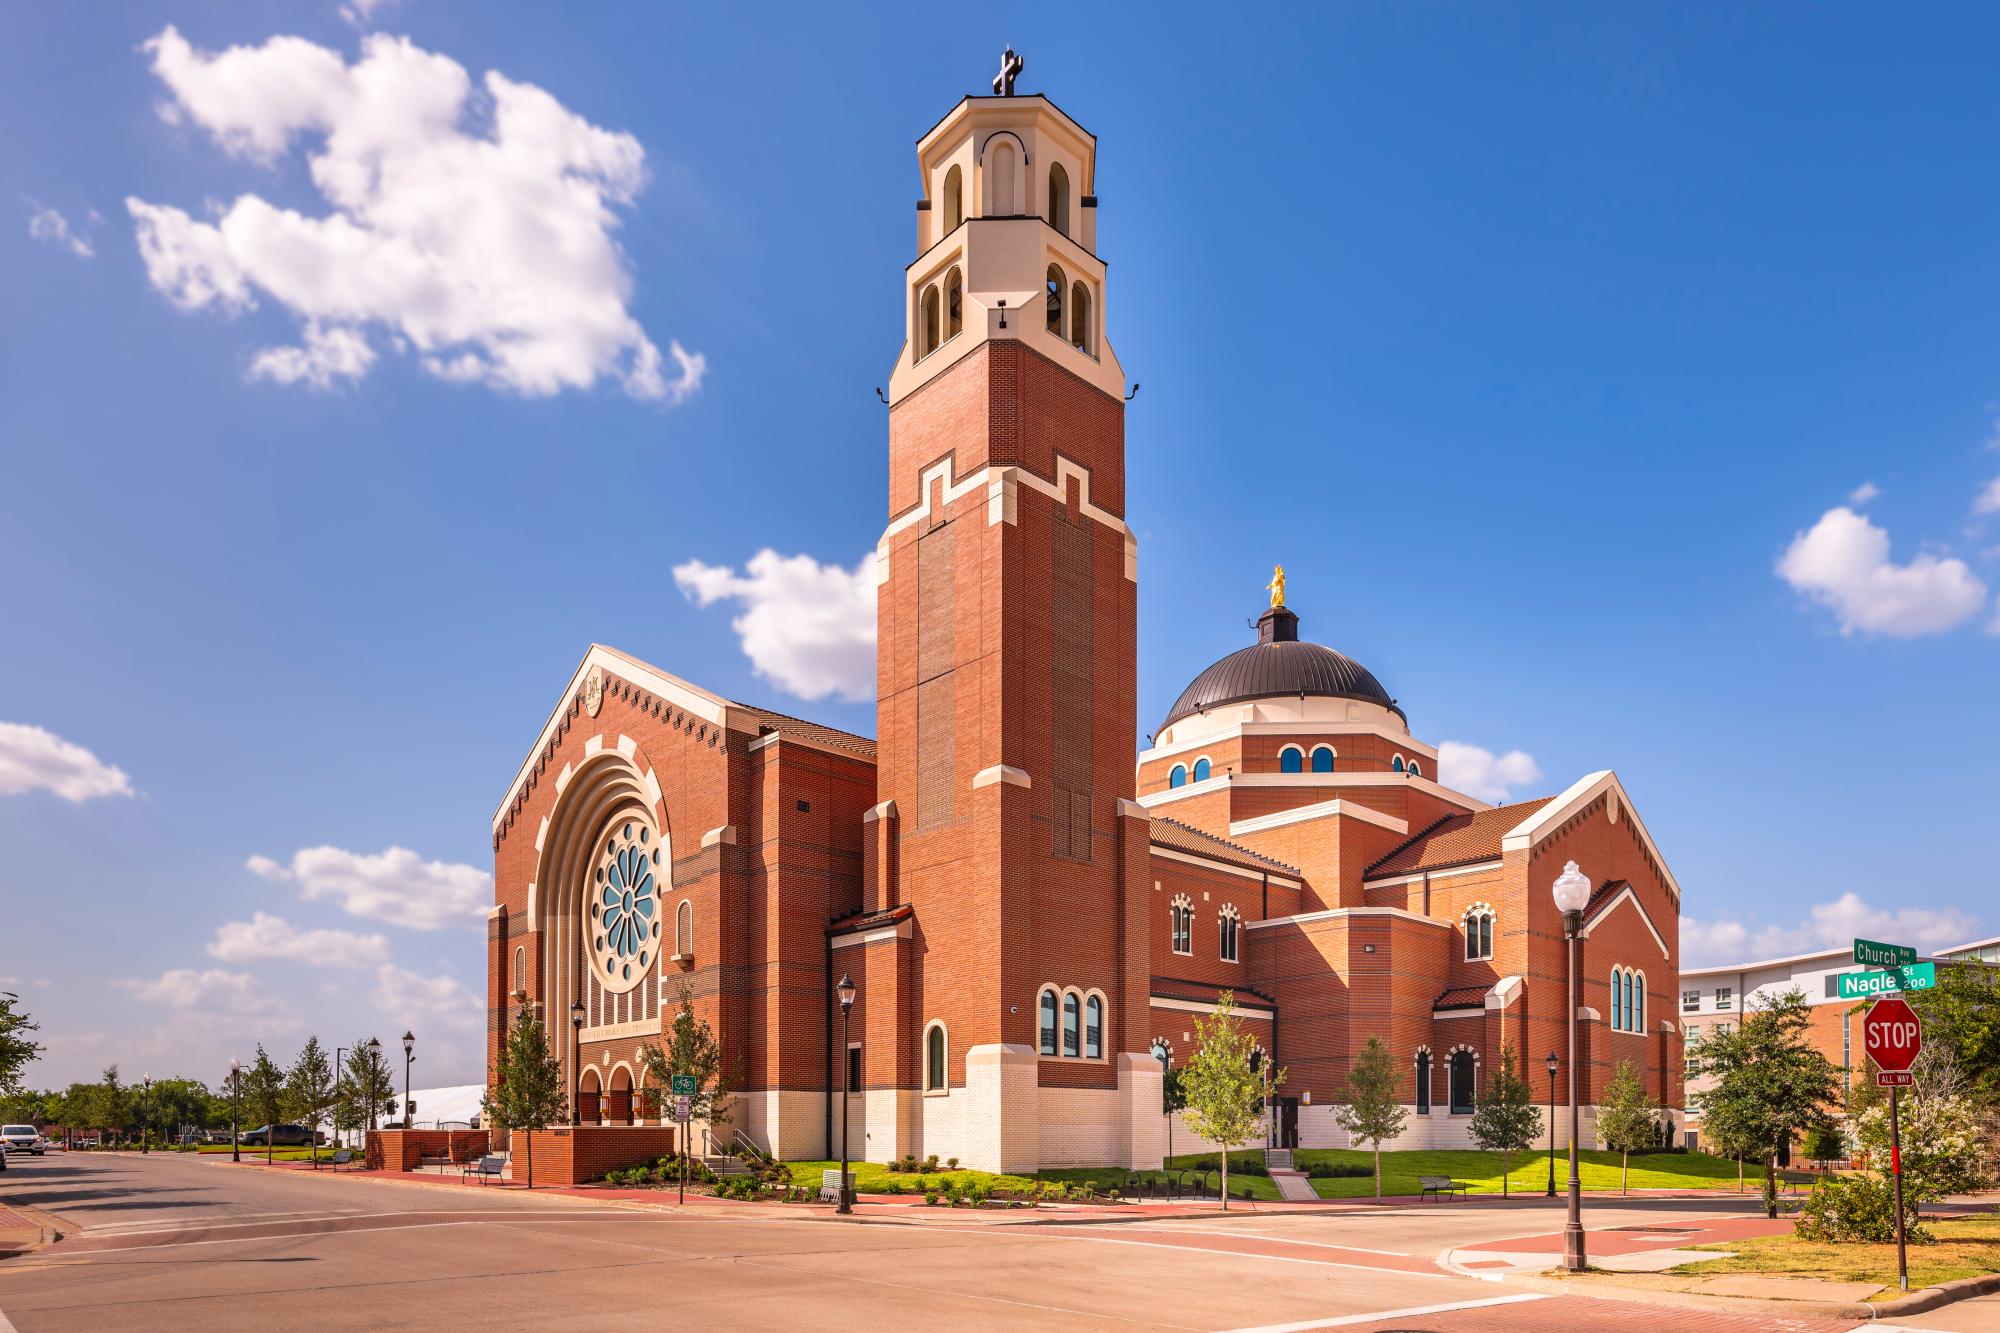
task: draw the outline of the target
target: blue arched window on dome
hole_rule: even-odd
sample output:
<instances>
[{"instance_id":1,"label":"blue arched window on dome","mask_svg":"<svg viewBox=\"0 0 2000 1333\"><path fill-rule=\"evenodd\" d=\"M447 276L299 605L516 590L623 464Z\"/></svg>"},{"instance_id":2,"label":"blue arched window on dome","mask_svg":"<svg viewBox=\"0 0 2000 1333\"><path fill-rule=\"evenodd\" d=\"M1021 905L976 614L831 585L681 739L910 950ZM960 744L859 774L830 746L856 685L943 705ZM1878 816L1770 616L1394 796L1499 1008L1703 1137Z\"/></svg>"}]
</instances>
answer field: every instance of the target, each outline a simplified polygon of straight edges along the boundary
<instances>
[{"instance_id":1,"label":"blue arched window on dome","mask_svg":"<svg viewBox=\"0 0 2000 1333\"><path fill-rule=\"evenodd\" d=\"M1297 747L1288 746L1280 754L1280 772L1285 773L1300 773L1303 769L1303 754Z\"/></svg>"},{"instance_id":2,"label":"blue arched window on dome","mask_svg":"<svg viewBox=\"0 0 2000 1333\"><path fill-rule=\"evenodd\" d=\"M1418 762L1414 760L1409 762L1407 769L1408 773L1413 776L1421 776L1422 772Z\"/></svg>"},{"instance_id":3,"label":"blue arched window on dome","mask_svg":"<svg viewBox=\"0 0 2000 1333\"><path fill-rule=\"evenodd\" d=\"M1169 781L1170 788L1178 788L1185 785L1188 779L1188 772L1184 765L1177 764L1170 770Z\"/></svg>"},{"instance_id":4,"label":"blue arched window on dome","mask_svg":"<svg viewBox=\"0 0 2000 1333\"><path fill-rule=\"evenodd\" d=\"M1403 758L1399 755L1392 760L1392 768L1395 773L1402 773L1406 770Z\"/></svg>"},{"instance_id":5,"label":"blue arched window on dome","mask_svg":"<svg viewBox=\"0 0 2000 1333\"><path fill-rule=\"evenodd\" d=\"M1315 773L1330 773L1334 771L1335 761L1335 754L1332 748L1328 746L1319 746L1314 749L1311 758L1311 770Z\"/></svg>"},{"instance_id":6,"label":"blue arched window on dome","mask_svg":"<svg viewBox=\"0 0 2000 1333\"><path fill-rule=\"evenodd\" d=\"M1205 757L1196 761L1193 768L1193 781L1198 782L1208 780L1212 772L1210 760Z\"/></svg>"}]
</instances>

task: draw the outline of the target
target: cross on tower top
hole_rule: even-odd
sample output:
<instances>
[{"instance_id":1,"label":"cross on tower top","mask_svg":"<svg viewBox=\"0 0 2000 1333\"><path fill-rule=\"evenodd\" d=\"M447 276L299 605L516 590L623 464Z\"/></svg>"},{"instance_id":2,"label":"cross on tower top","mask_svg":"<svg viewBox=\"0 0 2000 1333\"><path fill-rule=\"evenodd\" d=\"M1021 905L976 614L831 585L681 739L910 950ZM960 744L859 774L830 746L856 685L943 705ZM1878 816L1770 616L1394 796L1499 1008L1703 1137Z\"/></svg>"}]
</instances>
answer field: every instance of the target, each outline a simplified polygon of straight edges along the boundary
<instances>
[{"instance_id":1,"label":"cross on tower top","mask_svg":"<svg viewBox=\"0 0 2000 1333\"><path fill-rule=\"evenodd\" d=\"M1015 95L1015 81L1024 68L1024 60L1009 45L1004 51L999 72L992 81L993 92L997 95L1010 97Z\"/></svg>"}]
</instances>

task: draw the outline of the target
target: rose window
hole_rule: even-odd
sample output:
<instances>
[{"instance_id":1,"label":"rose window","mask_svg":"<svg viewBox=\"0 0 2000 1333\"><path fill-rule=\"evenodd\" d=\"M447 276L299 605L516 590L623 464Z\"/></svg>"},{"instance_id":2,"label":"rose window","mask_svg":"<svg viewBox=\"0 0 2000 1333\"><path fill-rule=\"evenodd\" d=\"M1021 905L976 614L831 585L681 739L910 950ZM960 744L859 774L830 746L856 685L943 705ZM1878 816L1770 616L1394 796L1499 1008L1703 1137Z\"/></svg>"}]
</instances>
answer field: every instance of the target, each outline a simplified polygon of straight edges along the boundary
<instances>
[{"instance_id":1,"label":"rose window","mask_svg":"<svg viewBox=\"0 0 2000 1333\"><path fill-rule=\"evenodd\" d=\"M593 964L600 980L609 990L625 992L642 979L657 954L660 931L660 897L658 875L661 853L647 824L627 820L607 837L590 885L587 929Z\"/></svg>"}]
</instances>

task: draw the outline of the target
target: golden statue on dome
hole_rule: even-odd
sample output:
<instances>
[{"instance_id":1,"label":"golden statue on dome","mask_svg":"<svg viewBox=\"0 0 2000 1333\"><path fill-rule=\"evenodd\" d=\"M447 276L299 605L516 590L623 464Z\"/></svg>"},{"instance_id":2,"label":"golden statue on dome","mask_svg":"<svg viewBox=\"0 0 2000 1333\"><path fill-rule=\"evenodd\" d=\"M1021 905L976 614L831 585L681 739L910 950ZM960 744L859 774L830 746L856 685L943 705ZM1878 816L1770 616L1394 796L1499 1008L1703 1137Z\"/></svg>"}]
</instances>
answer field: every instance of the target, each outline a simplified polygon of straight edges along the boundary
<instances>
[{"instance_id":1,"label":"golden statue on dome","mask_svg":"<svg viewBox=\"0 0 2000 1333\"><path fill-rule=\"evenodd\" d=\"M1285 602L1286 575L1282 565L1275 565L1273 579L1265 586L1270 593L1270 607L1275 608L1284 606Z\"/></svg>"}]
</instances>

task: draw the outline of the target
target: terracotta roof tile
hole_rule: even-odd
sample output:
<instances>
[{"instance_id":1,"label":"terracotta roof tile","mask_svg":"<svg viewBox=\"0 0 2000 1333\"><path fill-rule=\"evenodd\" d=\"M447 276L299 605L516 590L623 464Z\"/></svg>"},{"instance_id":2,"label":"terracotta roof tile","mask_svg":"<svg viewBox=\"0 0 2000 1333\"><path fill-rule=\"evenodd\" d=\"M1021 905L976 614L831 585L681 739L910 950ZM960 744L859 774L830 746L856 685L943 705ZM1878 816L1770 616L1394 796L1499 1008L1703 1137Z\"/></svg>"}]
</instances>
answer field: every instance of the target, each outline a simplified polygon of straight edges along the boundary
<instances>
[{"instance_id":1,"label":"terracotta roof tile","mask_svg":"<svg viewBox=\"0 0 2000 1333\"><path fill-rule=\"evenodd\" d=\"M760 733L766 735L776 732L808 742L848 751L872 761L876 758L876 742L872 739L749 704L733 701L731 706L752 714L760 725Z\"/></svg>"},{"instance_id":2,"label":"terracotta roof tile","mask_svg":"<svg viewBox=\"0 0 2000 1333\"><path fill-rule=\"evenodd\" d=\"M1210 858L1253 869L1277 871L1293 877L1301 874L1297 869L1228 840L1172 819L1156 816L1150 822L1151 840L1154 845Z\"/></svg>"},{"instance_id":3,"label":"terracotta roof tile","mask_svg":"<svg viewBox=\"0 0 2000 1333\"><path fill-rule=\"evenodd\" d=\"M1441 1010L1482 1005L1488 988L1482 986L1453 987L1440 993L1433 1005L1434 1010Z\"/></svg>"},{"instance_id":4,"label":"terracotta roof tile","mask_svg":"<svg viewBox=\"0 0 2000 1333\"><path fill-rule=\"evenodd\" d=\"M1231 991L1239 1008L1276 1009L1278 1003L1270 994L1245 986L1223 986L1212 983L1156 976L1151 979L1150 997L1214 1003L1223 990Z\"/></svg>"},{"instance_id":5,"label":"terracotta roof tile","mask_svg":"<svg viewBox=\"0 0 2000 1333\"><path fill-rule=\"evenodd\" d=\"M1545 797L1472 813L1447 816L1422 829L1366 869L1364 879L1411 873L1499 858L1503 836L1555 798Z\"/></svg>"}]
</instances>

